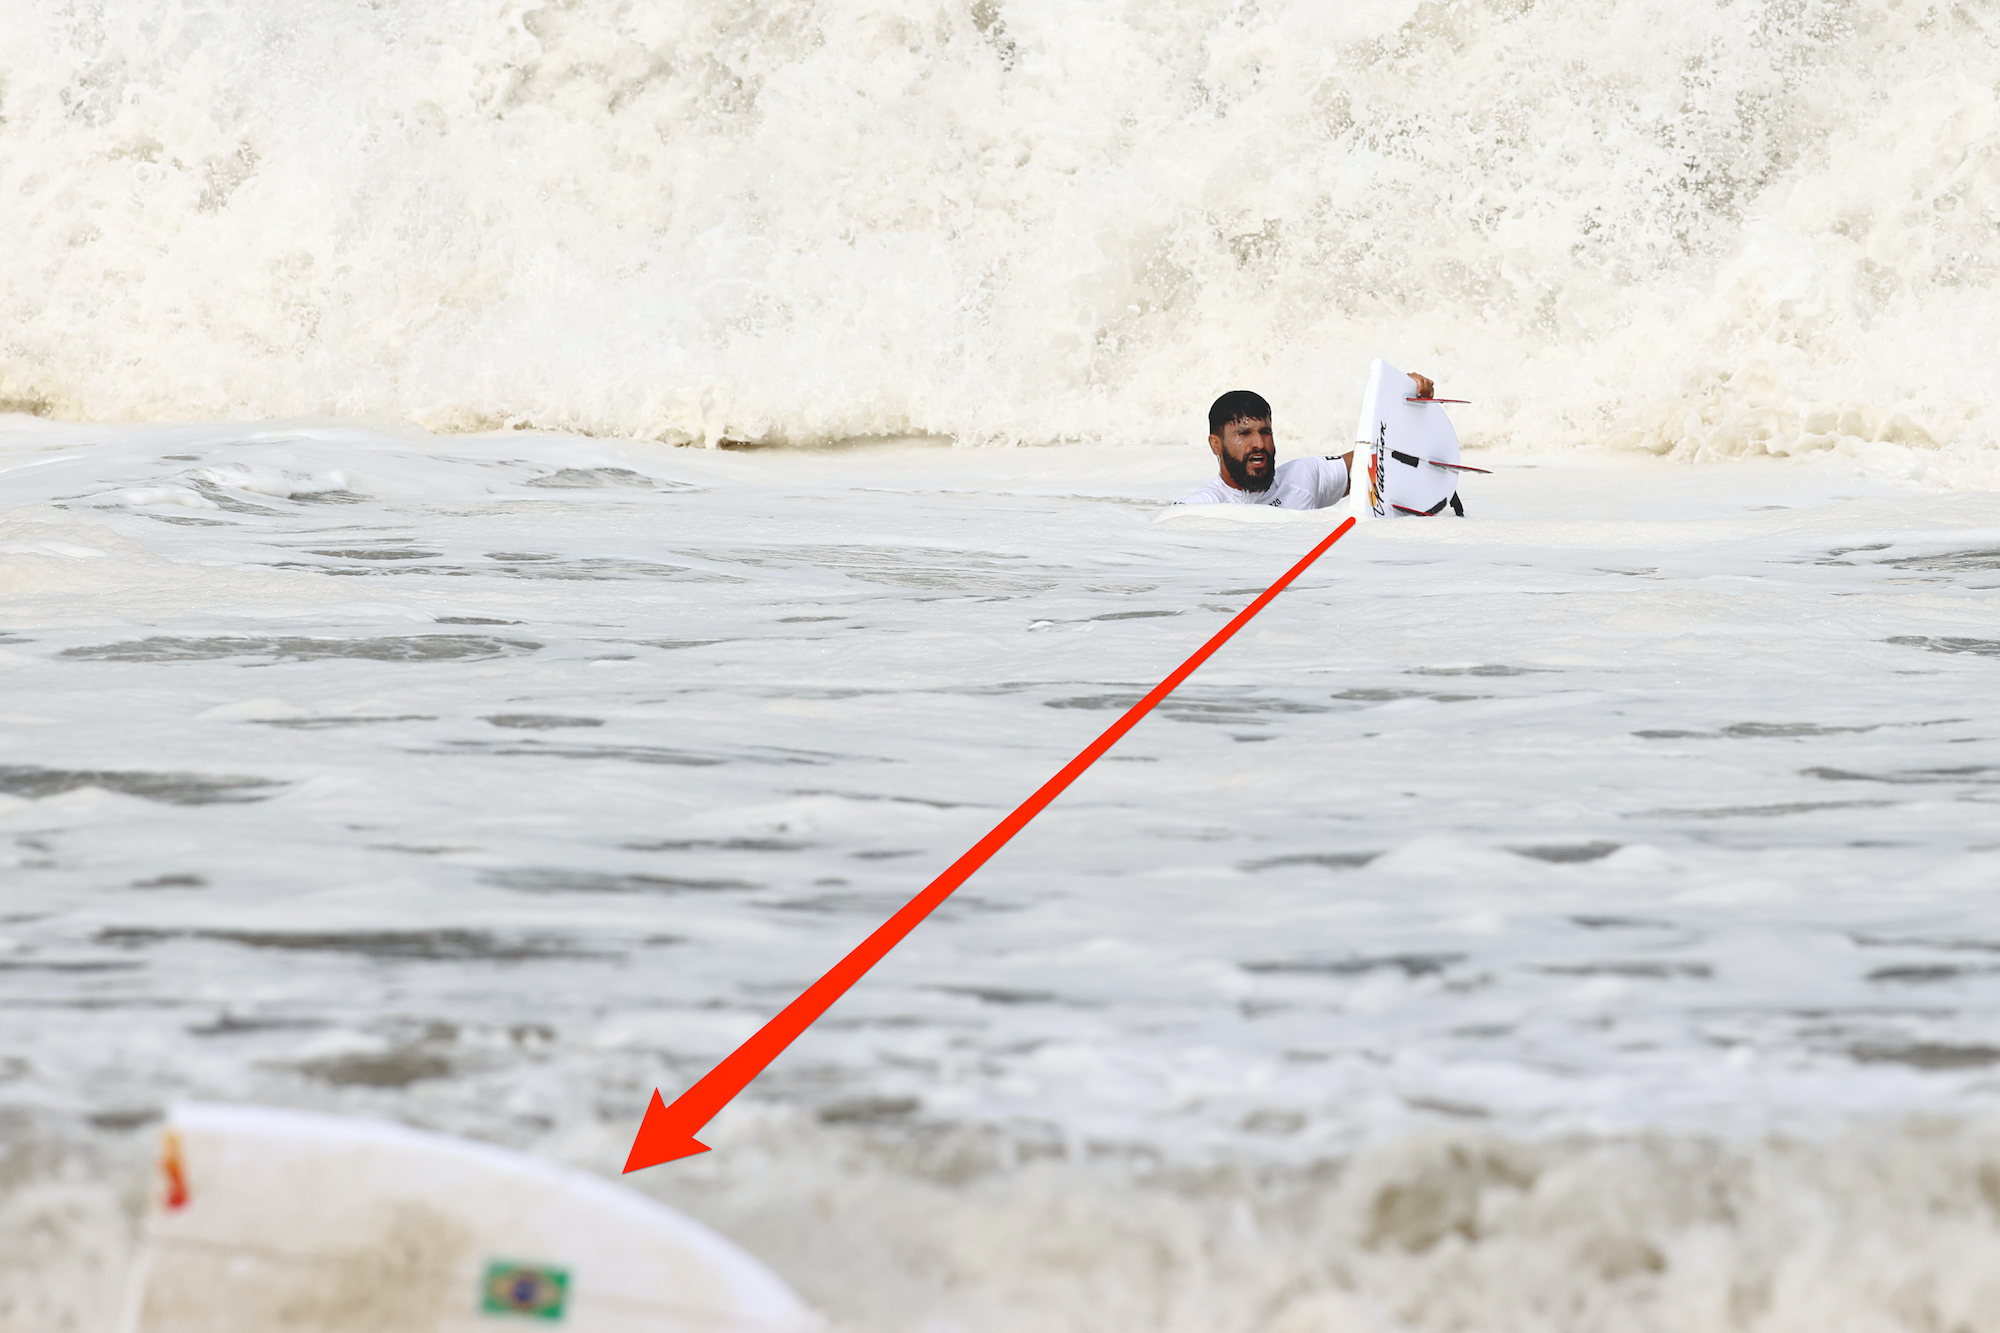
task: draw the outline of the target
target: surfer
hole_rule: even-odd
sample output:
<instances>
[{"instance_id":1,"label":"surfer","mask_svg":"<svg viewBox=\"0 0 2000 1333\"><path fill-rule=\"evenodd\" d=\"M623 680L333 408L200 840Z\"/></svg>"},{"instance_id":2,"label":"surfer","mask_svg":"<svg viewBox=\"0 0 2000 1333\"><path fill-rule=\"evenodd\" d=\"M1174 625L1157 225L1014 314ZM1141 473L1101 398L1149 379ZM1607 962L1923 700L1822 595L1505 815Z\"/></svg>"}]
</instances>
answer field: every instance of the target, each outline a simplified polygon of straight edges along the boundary
<instances>
[{"instance_id":1,"label":"surfer","mask_svg":"<svg viewBox=\"0 0 2000 1333\"><path fill-rule=\"evenodd\" d=\"M1271 405L1260 395L1243 389L1222 394L1211 406L1209 444L1219 463L1218 476L1177 504L1262 504L1292 509L1316 509L1331 505L1349 493L1353 453L1295 459L1282 464L1276 462ZM1410 373L1420 399L1430 399L1434 393L1434 383L1423 375Z\"/></svg>"}]
</instances>

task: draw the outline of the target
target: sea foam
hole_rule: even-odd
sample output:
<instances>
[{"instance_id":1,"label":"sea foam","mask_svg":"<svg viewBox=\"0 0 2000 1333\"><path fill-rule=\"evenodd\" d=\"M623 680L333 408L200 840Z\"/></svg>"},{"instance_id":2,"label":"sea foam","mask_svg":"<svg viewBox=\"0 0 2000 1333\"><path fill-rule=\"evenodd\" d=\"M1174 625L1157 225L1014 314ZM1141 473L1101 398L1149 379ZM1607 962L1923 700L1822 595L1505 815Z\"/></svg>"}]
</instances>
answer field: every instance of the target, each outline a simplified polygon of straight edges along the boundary
<instances>
[{"instance_id":1,"label":"sea foam","mask_svg":"<svg viewBox=\"0 0 2000 1333\"><path fill-rule=\"evenodd\" d=\"M0 325L0 400L69 419L176 419L355 413L454 430L513 425L706 444L928 433L974 442L1186 438L1216 389L1251 383L1273 398L1293 437L1339 437L1369 355L1421 367L1482 407L1469 443L1537 447L1612 442L1689 457L1841 450L1916 479L1974 484L1990 478L2000 177L1994 26L1981 10L1888 0L1413 3L1081 6L1044 0L539 5L529 0L249 5L114 0L86 7L16 5L0 23L0 190L12 201Z\"/></svg>"}]
</instances>

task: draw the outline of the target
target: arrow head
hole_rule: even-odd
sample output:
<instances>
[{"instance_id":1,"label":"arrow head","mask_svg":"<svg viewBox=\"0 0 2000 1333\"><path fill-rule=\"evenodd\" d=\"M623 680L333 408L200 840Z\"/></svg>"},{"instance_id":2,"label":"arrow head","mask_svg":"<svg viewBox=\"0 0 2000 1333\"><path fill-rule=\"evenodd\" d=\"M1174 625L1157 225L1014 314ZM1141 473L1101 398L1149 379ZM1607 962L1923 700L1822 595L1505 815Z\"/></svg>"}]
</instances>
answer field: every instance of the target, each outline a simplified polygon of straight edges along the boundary
<instances>
[{"instance_id":1,"label":"arrow head","mask_svg":"<svg viewBox=\"0 0 2000 1333\"><path fill-rule=\"evenodd\" d=\"M709 1151L709 1147L694 1138L693 1131L701 1126L684 1124L655 1089L623 1169L624 1174Z\"/></svg>"}]
</instances>

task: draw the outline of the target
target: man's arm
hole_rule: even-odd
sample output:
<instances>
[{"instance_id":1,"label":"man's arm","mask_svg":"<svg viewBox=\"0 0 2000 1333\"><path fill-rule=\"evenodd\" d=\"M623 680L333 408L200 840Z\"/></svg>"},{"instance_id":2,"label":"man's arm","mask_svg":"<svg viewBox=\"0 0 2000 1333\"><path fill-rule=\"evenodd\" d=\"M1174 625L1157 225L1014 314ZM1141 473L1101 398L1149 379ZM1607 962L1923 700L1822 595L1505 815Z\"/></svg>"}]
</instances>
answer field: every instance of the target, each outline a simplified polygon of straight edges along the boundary
<instances>
[{"instance_id":1,"label":"man's arm","mask_svg":"<svg viewBox=\"0 0 2000 1333\"><path fill-rule=\"evenodd\" d=\"M1312 507L1324 508L1337 502L1352 491L1352 469L1354 454L1351 450L1346 455L1325 455L1324 461L1342 463L1342 480L1338 491L1333 490L1330 474L1322 468L1315 476L1315 499Z\"/></svg>"}]
</instances>

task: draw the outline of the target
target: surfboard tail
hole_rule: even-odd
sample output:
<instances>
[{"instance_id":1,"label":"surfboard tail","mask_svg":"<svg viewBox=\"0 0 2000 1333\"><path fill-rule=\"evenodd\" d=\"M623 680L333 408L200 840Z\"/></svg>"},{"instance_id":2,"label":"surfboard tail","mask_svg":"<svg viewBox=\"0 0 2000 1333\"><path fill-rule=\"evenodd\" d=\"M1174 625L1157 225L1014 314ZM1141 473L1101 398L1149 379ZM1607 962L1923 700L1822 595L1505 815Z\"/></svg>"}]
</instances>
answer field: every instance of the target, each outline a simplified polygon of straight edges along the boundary
<instances>
[{"instance_id":1,"label":"surfboard tail","mask_svg":"<svg viewBox=\"0 0 2000 1333\"><path fill-rule=\"evenodd\" d=\"M1467 400L1416 397L1409 378L1399 367L1379 358L1371 362L1356 440L1370 451L1370 487L1368 511L1372 517L1430 516L1449 508L1462 513L1455 501L1458 474L1487 471L1460 463L1458 438L1446 406Z\"/></svg>"}]
</instances>

